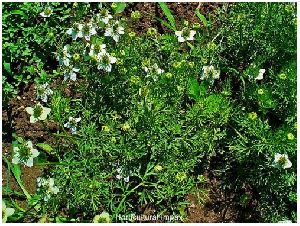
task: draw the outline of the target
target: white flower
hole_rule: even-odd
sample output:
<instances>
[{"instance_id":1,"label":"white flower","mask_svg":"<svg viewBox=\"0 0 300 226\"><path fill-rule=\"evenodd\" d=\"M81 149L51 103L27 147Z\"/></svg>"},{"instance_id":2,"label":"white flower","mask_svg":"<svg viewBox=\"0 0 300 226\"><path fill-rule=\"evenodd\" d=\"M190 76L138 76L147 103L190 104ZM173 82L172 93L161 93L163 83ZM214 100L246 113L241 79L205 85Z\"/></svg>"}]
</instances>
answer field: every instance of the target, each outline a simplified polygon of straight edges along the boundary
<instances>
[{"instance_id":1,"label":"white flower","mask_svg":"<svg viewBox=\"0 0 300 226\"><path fill-rule=\"evenodd\" d=\"M104 54L98 54L98 67L97 67L100 71L101 69L107 72L111 72L112 68L112 64L116 63L116 58L111 56L107 53L102 53Z\"/></svg>"},{"instance_id":2,"label":"white flower","mask_svg":"<svg viewBox=\"0 0 300 226\"><path fill-rule=\"evenodd\" d=\"M49 108L44 107L39 103L37 103L33 108L31 107L26 107L25 109L27 113L31 115L30 118L30 123L34 123L40 120L44 120L46 119L48 114L50 113L51 109Z\"/></svg>"},{"instance_id":3,"label":"white flower","mask_svg":"<svg viewBox=\"0 0 300 226\"><path fill-rule=\"evenodd\" d=\"M75 68L71 67L73 66L68 66L70 67L67 67L64 73L64 80L65 82L68 78L69 79L73 81L76 81L77 77L77 74L75 73L77 73L81 70L78 68L73 67Z\"/></svg>"},{"instance_id":4,"label":"white flower","mask_svg":"<svg viewBox=\"0 0 300 226\"><path fill-rule=\"evenodd\" d=\"M42 13L40 13L41 16L45 18L47 17L51 17L49 16L53 13L53 9L51 7L47 7Z\"/></svg>"},{"instance_id":5,"label":"white flower","mask_svg":"<svg viewBox=\"0 0 300 226\"><path fill-rule=\"evenodd\" d=\"M17 164L21 163L29 167L32 167L33 165L33 158L37 157L39 154L39 153L35 148L34 150L33 145L31 141L27 141L27 143L25 144L21 144L17 147L14 147L13 149L14 155L12 161L12 163Z\"/></svg>"},{"instance_id":6,"label":"white flower","mask_svg":"<svg viewBox=\"0 0 300 226\"><path fill-rule=\"evenodd\" d=\"M185 28L181 31L175 31L175 35L178 37L178 41L181 42L194 40L194 36L196 33L196 31L187 29L188 28Z\"/></svg>"},{"instance_id":7,"label":"white flower","mask_svg":"<svg viewBox=\"0 0 300 226\"><path fill-rule=\"evenodd\" d=\"M84 24L81 31L82 31L81 33L82 37L83 37L88 41L90 41L90 37L93 35L97 34L96 27L94 24L90 23L85 23L87 24Z\"/></svg>"},{"instance_id":8,"label":"white flower","mask_svg":"<svg viewBox=\"0 0 300 226\"><path fill-rule=\"evenodd\" d=\"M44 201L48 201L51 197L51 195L56 194L59 192L59 188L56 186L54 186L54 180L53 178L49 178L47 179L38 177L37 180L37 184L39 188L38 190L40 190L40 188L43 188L45 193L44 196Z\"/></svg>"},{"instance_id":9,"label":"white flower","mask_svg":"<svg viewBox=\"0 0 300 226\"><path fill-rule=\"evenodd\" d=\"M288 159L288 155L284 154L282 154L276 153L275 156L274 160L274 164L276 167L280 167L284 169L291 168L292 164L290 160Z\"/></svg>"},{"instance_id":10,"label":"white flower","mask_svg":"<svg viewBox=\"0 0 300 226\"><path fill-rule=\"evenodd\" d=\"M254 79L257 80L262 80L263 78L264 72L265 74L265 69L260 69L259 72L258 76Z\"/></svg>"},{"instance_id":11,"label":"white flower","mask_svg":"<svg viewBox=\"0 0 300 226\"><path fill-rule=\"evenodd\" d=\"M109 20L113 18L112 15L110 15L108 10L106 9L101 9L100 13L96 15L98 16L96 16L98 21L99 22L103 22L104 24L108 24Z\"/></svg>"},{"instance_id":12,"label":"white flower","mask_svg":"<svg viewBox=\"0 0 300 226\"><path fill-rule=\"evenodd\" d=\"M94 56L99 54L102 55L105 53L106 53L106 44L92 44L90 48L89 56Z\"/></svg>"},{"instance_id":13,"label":"white flower","mask_svg":"<svg viewBox=\"0 0 300 226\"><path fill-rule=\"evenodd\" d=\"M108 213L104 211L99 215L96 215L93 219L93 223L110 223L111 219L110 221L110 217Z\"/></svg>"},{"instance_id":14,"label":"white flower","mask_svg":"<svg viewBox=\"0 0 300 226\"><path fill-rule=\"evenodd\" d=\"M124 178L124 180L127 184L129 181L129 176L128 176Z\"/></svg>"},{"instance_id":15,"label":"white flower","mask_svg":"<svg viewBox=\"0 0 300 226\"><path fill-rule=\"evenodd\" d=\"M113 24L112 24L108 27L107 27L105 31L104 36L108 36L113 38L114 41L118 42L119 40L120 35L124 34L124 27L122 27L118 21Z\"/></svg>"},{"instance_id":16,"label":"white flower","mask_svg":"<svg viewBox=\"0 0 300 226\"><path fill-rule=\"evenodd\" d=\"M68 122L64 124L64 127L71 129L71 132L72 134L76 134L77 132L77 124L81 119L80 117L78 118L69 117L69 121Z\"/></svg>"},{"instance_id":17,"label":"white flower","mask_svg":"<svg viewBox=\"0 0 300 226\"><path fill-rule=\"evenodd\" d=\"M129 176L125 177L124 175L123 177L123 172L122 168L117 168L118 175L117 173L116 178L119 180L123 178L123 179L126 183L129 182Z\"/></svg>"},{"instance_id":18,"label":"white flower","mask_svg":"<svg viewBox=\"0 0 300 226\"><path fill-rule=\"evenodd\" d=\"M36 88L36 93L37 99L41 99L42 101L46 103L48 100L48 96L53 94L53 91L49 88L48 83L46 83L42 85L38 85Z\"/></svg>"},{"instance_id":19,"label":"white flower","mask_svg":"<svg viewBox=\"0 0 300 226\"><path fill-rule=\"evenodd\" d=\"M220 75L220 70L216 70L214 66L210 65L211 66L203 66L203 73L201 77L201 80L208 79L219 79Z\"/></svg>"},{"instance_id":20,"label":"white flower","mask_svg":"<svg viewBox=\"0 0 300 226\"><path fill-rule=\"evenodd\" d=\"M62 55L58 55L57 59L58 59L60 67L62 65L69 66L70 59L68 59L72 56L71 55L68 50L69 50L69 45L65 45L67 46L64 46L63 50Z\"/></svg>"},{"instance_id":21,"label":"white flower","mask_svg":"<svg viewBox=\"0 0 300 226\"><path fill-rule=\"evenodd\" d=\"M152 66L144 67L145 72L148 73L154 73L161 74L165 71L164 70L159 68L157 64L157 63L153 64Z\"/></svg>"},{"instance_id":22,"label":"white flower","mask_svg":"<svg viewBox=\"0 0 300 226\"><path fill-rule=\"evenodd\" d=\"M75 23L72 28L69 28L66 33L72 36L72 39L75 40L79 37L79 38L83 37L82 31L83 27L83 25L78 23Z\"/></svg>"},{"instance_id":23,"label":"white flower","mask_svg":"<svg viewBox=\"0 0 300 226\"><path fill-rule=\"evenodd\" d=\"M15 211L14 208L7 208L5 203L3 199L2 201L2 223L6 223L8 217L13 215Z\"/></svg>"}]
</instances>

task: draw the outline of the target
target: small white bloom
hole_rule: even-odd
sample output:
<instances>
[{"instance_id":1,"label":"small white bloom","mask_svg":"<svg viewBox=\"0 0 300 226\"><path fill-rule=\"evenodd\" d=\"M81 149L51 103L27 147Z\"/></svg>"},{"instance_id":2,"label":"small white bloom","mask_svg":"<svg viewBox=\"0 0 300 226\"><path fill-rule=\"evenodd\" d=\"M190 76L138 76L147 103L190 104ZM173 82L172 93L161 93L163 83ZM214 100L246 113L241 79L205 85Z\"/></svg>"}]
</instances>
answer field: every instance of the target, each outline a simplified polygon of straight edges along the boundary
<instances>
[{"instance_id":1,"label":"small white bloom","mask_svg":"<svg viewBox=\"0 0 300 226\"><path fill-rule=\"evenodd\" d=\"M203 73L201 77L201 80L208 79L219 79L220 75L220 70L215 69L215 67L211 65L209 66L203 66Z\"/></svg>"},{"instance_id":2,"label":"small white bloom","mask_svg":"<svg viewBox=\"0 0 300 226\"><path fill-rule=\"evenodd\" d=\"M124 34L124 27L121 26L119 21L114 22L116 23L110 25L110 26L106 28L104 35L105 36L107 36L112 37L115 42L118 42L119 40L120 35Z\"/></svg>"},{"instance_id":3,"label":"small white bloom","mask_svg":"<svg viewBox=\"0 0 300 226\"><path fill-rule=\"evenodd\" d=\"M105 53L106 53L106 44L92 44L90 48L89 56L94 56L99 54L102 55Z\"/></svg>"},{"instance_id":4,"label":"small white bloom","mask_svg":"<svg viewBox=\"0 0 300 226\"><path fill-rule=\"evenodd\" d=\"M122 177L119 173L116 177L118 180L122 179Z\"/></svg>"},{"instance_id":5,"label":"small white bloom","mask_svg":"<svg viewBox=\"0 0 300 226\"><path fill-rule=\"evenodd\" d=\"M266 70L264 69L260 69L259 72L258 76L254 79L257 80L262 80L263 78L263 76Z\"/></svg>"},{"instance_id":6,"label":"small white bloom","mask_svg":"<svg viewBox=\"0 0 300 226\"><path fill-rule=\"evenodd\" d=\"M83 26L84 25L77 23L75 23L71 29L70 27L67 31L67 34L71 35L73 40L76 40L78 38L84 37L83 36L82 32Z\"/></svg>"},{"instance_id":7,"label":"small white bloom","mask_svg":"<svg viewBox=\"0 0 300 226\"><path fill-rule=\"evenodd\" d=\"M78 118L69 117L69 121L68 122L64 124L64 128L65 127L70 129L72 134L76 134L77 132L77 123L82 120L81 119L80 117Z\"/></svg>"},{"instance_id":8,"label":"small white bloom","mask_svg":"<svg viewBox=\"0 0 300 226\"><path fill-rule=\"evenodd\" d=\"M189 28L185 28L181 31L175 31L175 35L178 37L178 41L181 42L194 40L194 36L196 33L196 31L192 30L187 29Z\"/></svg>"},{"instance_id":9,"label":"small white bloom","mask_svg":"<svg viewBox=\"0 0 300 226\"><path fill-rule=\"evenodd\" d=\"M5 203L3 199L2 201L2 223L6 223L7 221L7 219L8 217L13 215L15 211L14 208L7 208Z\"/></svg>"},{"instance_id":10,"label":"small white bloom","mask_svg":"<svg viewBox=\"0 0 300 226\"><path fill-rule=\"evenodd\" d=\"M30 118L30 123L34 123L40 120L44 120L46 119L48 114L50 113L51 109L49 108L44 107L39 103L37 103L33 108L31 107L26 107L25 109L27 113L31 115Z\"/></svg>"},{"instance_id":11,"label":"small white bloom","mask_svg":"<svg viewBox=\"0 0 300 226\"><path fill-rule=\"evenodd\" d=\"M51 7L47 7L42 13L40 13L41 16L45 18L47 17L51 17L49 16L53 13L53 9Z\"/></svg>"},{"instance_id":12,"label":"small white bloom","mask_svg":"<svg viewBox=\"0 0 300 226\"><path fill-rule=\"evenodd\" d=\"M68 80L69 79L73 81L76 81L77 77L77 76L76 72L77 73L81 70L78 68L72 67L71 65L65 69L64 76L64 81Z\"/></svg>"},{"instance_id":13,"label":"small white bloom","mask_svg":"<svg viewBox=\"0 0 300 226\"><path fill-rule=\"evenodd\" d=\"M81 34L83 38L84 37L87 41L90 41L90 37L93 35L97 34L96 28L95 24L89 23L87 23L83 25L81 30Z\"/></svg>"},{"instance_id":14,"label":"small white bloom","mask_svg":"<svg viewBox=\"0 0 300 226\"><path fill-rule=\"evenodd\" d=\"M291 168L292 164L290 160L288 159L288 155L284 154L282 154L276 153L275 156L274 160L274 164L276 167L280 167L284 169Z\"/></svg>"},{"instance_id":15,"label":"small white bloom","mask_svg":"<svg viewBox=\"0 0 300 226\"><path fill-rule=\"evenodd\" d=\"M51 197L53 194L57 194L59 192L59 188L56 186L54 186L54 179L52 178L45 179L45 178L38 177L37 180L37 184L39 188L38 189L40 192L41 188L42 188L44 192L44 201L48 201Z\"/></svg>"},{"instance_id":16,"label":"small white bloom","mask_svg":"<svg viewBox=\"0 0 300 226\"><path fill-rule=\"evenodd\" d=\"M111 222L109 214L107 212L103 211L100 215L96 215L93 219L93 223L109 223Z\"/></svg>"},{"instance_id":17,"label":"small white bloom","mask_svg":"<svg viewBox=\"0 0 300 226\"><path fill-rule=\"evenodd\" d=\"M25 144L21 144L17 147L14 147L13 149L14 155L12 161L12 163L17 164L21 163L29 167L32 167L33 165L33 158L37 157L39 154L39 152L35 149L34 149L31 141L27 141L27 143Z\"/></svg>"},{"instance_id":18,"label":"small white bloom","mask_svg":"<svg viewBox=\"0 0 300 226\"><path fill-rule=\"evenodd\" d=\"M49 87L48 83L44 83L46 84L38 85L36 87L36 93L37 99L39 99L46 103L48 100L48 96L53 94L53 92Z\"/></svg>"},{"instance_id":19,"label":"small white bloom","mask_svg":"<svg viewBox=\"0 0 300 226\"><path fill-rule=\"evenodd\" d=\"M153 69L157 72L155 73L160 74L164 73L164 70L158 67L159 66L155 63L153 66Z\"/></svg>"},{"instance_id":20,"label":"small white bloom","mask_svg":"<svg viewBox=\"0 0 300 226\"><path fill-rule=\"evenodd\" d=\"M104 24L108 24L109 20L113 18L112 15L110 15L109 11L106 9L101 9L100 13L99 14L98 13L96 17L98 21L99 22L103 22Z\"/></svg>"},{"instance_id":21,"label":"small white bloom","mask_svg":"<svg viewBox=\"0 0 300 226\"><path fill-rule=\"evenodd\" d=\"M65 45L67 46L64 46L62 54L57 56L58 62L59 60L59 65L62 66L62 65L69 66L71 54L69 52L69 45Z\"/></svg>"},{"instance_id":22,"label":"small white bloom","mask_svg":"<svg viewBox=\"0 0 300 226\"><path fill-rule=\"evenodd\" d=\"M164 70L158 67L157 63L153 64L152 66L144 67L144 71L147 73L157 74L161 74L165 71Z\"/></svg>"},{"instance_id":23,"label":"small white bloom","mask_svg":"<svg viewBox=\"0 0 300 226\"><path fill-rule=\"evenodd\" d=\"M124 178L124 180L127 184L129 181L129 176L128 176Z\"/></svg>"},{"instance_id":24,"label":"small white bloom","mask_svg":"<svg viewBox=\"0 0 300 226\"><path fill-rule=\"evenodd\" d=\"M102 53L104 54L98 54L98 67L96 67L100 70L103 70L107 72L111 72L112 68L112 64L116 63L117 59L116 58L111 56L107 53Z\"/></svg>"}]
</instances>

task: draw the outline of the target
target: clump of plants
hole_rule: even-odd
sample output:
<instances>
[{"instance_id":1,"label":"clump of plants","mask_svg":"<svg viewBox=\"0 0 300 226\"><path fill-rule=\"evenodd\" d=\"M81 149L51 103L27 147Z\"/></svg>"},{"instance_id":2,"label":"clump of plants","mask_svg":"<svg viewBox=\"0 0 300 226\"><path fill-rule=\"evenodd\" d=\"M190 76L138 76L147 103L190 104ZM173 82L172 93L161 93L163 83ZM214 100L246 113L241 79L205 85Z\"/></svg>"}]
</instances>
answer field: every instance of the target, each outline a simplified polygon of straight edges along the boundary
<instances>
[{"instance_id":1,"label":"clump of plants","mask_svg":"<svg viewBox=\"0 0 300 226\"><path fill-rule=\"evenodd\" d=\"M200 192L208 172L217 172L222 179L222 189L240 192L240 187L249 186L255 191L254 198L245 193L240 200L241 206L247 206L251 197L258 201L257 207L263 222L296 221L296 46L295 5L290 3L238 3L221 7L215 18L208 21L198 10L199 24L194 24L184 21L178 26L166 4L160 4L169 22L159 19L162 24L170 29L170 33L161 34L153 27L140 36L134 32L134 25L142 15L138 12L132 12L129 18L121 14L126 7L126 3L98 4L75 3L71 4L56 3L46 4L30 3L36 9L30 16L39 22L32 34L49 29L52 35L39 37L38 45L46 48L32 47L32 52L38 56L52 53L56 63L45 70L47 63L41 58L33 59L32 73L40 72L40 76L35 76L36 106L24 106L31 123L44 123L51 119L59 125L59 130L51 135L57 140L55 147L45 143L35 143L15 135L11 158L4 159L21 186L28 202L27 209L22 208L14 201L4 200L4 219L14 222L32 217L40 222L121 222L120 216L143 214L143 209L150 206L157 215L181 215L180 221L185 221L186 195ZM35 164L47 165L44 176L37 178L37 194L28 194L20 179L20 164L30 168ZM4 87L18 87L10 65L15 50L4 47L5 80L14 79ZM11 11L12 3L7 3L4 8L5 27L13 27L6 18L26 17L25 10L29 3L17 4L20 9ZM14 45L6 37L3 41L4 46ZM216 166L212 164L218 156L222 163ZM71 90L72 95L65 95L65 89ZM17 27L26 26L17 21ZM28 44L30 39L25 35L24 39ZM7 30L7 37L14 32ZM7 206L14 207L14 212Z\"/></svg>"}]
</instances>

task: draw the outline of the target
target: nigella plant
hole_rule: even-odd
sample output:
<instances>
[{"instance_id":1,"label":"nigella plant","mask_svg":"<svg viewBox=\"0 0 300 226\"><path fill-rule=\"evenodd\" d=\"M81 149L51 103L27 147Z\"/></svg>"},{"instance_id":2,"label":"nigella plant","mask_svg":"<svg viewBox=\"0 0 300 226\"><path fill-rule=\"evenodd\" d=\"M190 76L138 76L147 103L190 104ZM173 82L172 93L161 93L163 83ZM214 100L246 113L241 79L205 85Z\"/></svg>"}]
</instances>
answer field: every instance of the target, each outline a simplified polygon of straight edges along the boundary
<instances>
[{"instance_id":1,"label":"nigella plant","mask_svg":"<svg viewBox=\"0 0 300 226\"><path fill-rule=\"evenodd\" d=\"M69 128L70 129L72 134L76 134L77 132L77 126L78 122L82 121L81 120L80 116L79 118L69 117L69 118L68 122L64 124L65 129L66 128Z\"/></svg>"},{"instance_id":2,"label":"nigella plant","mask_svg":"<svg viewBox=\"0 0 300 226\"><path fill-rule=\"evenodd\" d=\"M67 46L64 46L62 53L63 54L58 54L57 57L58 62L59 60L59 65L62 66L62 65L69 66L71 55L69 52L69 47L70 49L69 45L65 45Z\"/></svg>"},{"instance_id":3,"label":"nigella plant","mask_svg":"<svg viewBox=\"0 0 300 226\"><path fill-rule=\"evenodd\" d=\"M67 67L65 67L64 74L64 81L68 80L69 79L73 81L76 81L77 77L77 76L76 72L77 73L81 70L78 68L74 67L71 65Z\"/></svg>"},{"instance_id":4,"label":"nigella plant","mask_svg":"<svg viewBox=\"0 0 300 226\"><path fill-rule=\"evenodd\" d=\"M50 17L53 12L53 8L51 7L46 7L44 11L40 13L40 17L41 16L45 18Z\"/></svg>"},{"instance_id":5,"label":"nigella plant","mask_svg":"<svg viewBox=\"0 0 300 226\"><path fill-rule=\"evenodd\" d=\"M216 69L213 65L208 65L210 66L203 66L202 74L200 78L202 80L207 80L211 82L212 82L216 79L219 79L220 77L220 70Z\"/></svg>"},{"instance_id":6,"label":"nigella plant","mask_svg":"<svg viewBox=\"0 0 300 226\"><path fill-rule=\"evenodd\" d=\"M48 83L45 83L41 85L37 85L36 88L36 98L39 99L45 103L47 103L48 99L49 96L53 94L53 92L50 88Z\"/></svg>"},{"instance_id":7,"label":"nigella plant","mask_svg":"<svg viewBox=\"0 0 300 226\"><path fill-rule=\"evenodd\" d=\"M119 21L116 21L116 22L109 24L105 31L104 36L112 37L115 42L118 42L121 35L122 35L126 32L124 32L124 27L122 26L121 25Z\"/></svg>"},{"instance_id":8,"label":"nigella plant","mask_svg":"<svg viewBox=\"0 0 300 226\"><path fill-rule=\"evenodd\" d=\"M59 190L59 188L58 187L54 185L54 179L52 178L47 178L49 179L39 177L37 178L38 192L42 193L43 198L46 202L50 199L52 195L54 195L58 194Z\"/></svg>"},{"instance_id":9,"label":"nigella plant","mask_svg":"<svg viewBox=\"0 0 300 226\"><path fill-rule=\"evenodd\" d=\"M33 148L33 145L31 141L28 141L26 142L21 139L19 139L20 141L18 145L13 147L13 156L12 163L16 164L20 164L21 163L29 167L32 167L33 165L33 159L39 155L39 154L38 150Z\"/></svg>"},{"instance_id":10,"label":"nigella plant","mask_svg":"<svg viewBox=\"0 0 300 226\"><path fill-rule=\"evenodd\" d=\"M276 153L274 159L274 166L278 168L282 168L284 169L291 168L292 166L292 164L290 160L289 159L287 154L282 154Z\"/></svg>"},{"instance_id":11,"label":"nigella plant","mask_svg":"<svg viewBox=\"0 0 300 226\"><path fill-rule=\"evenodd\" d=\"M12 216L15 212L15 209L13 208L9 208L7 207L5 202L2 199L2 223L6 223L8 218L8 217Z\"/></svg>"},{"instance_id":12,"label":"nigella plant","mask_svg":"<svg viewBox=\"0 0 300 226\"><path fill-rule=\"evenodd\" d=\"M116 63L117 59L109 54L107 53L101 53L103 54L99 53L97 57L98 57L98 67L96 67L100 70L103 70L107 72L111 72L112 68L112 64Z\"/></svg>"},{"instance_id":13,"label":"nigella plant","mask_svg":"<svg viewBox=\"0 0 300 226\"><path fill-rule=\"evenodd\" d=\"M196 31L188 29L189 28L184 28L183 30L179 31L175 31L175 34L178 38L178 42L182 42L195 40L194 39L194 37L196 33Z\"/></svg>"},{"instance_id":14,"label":"nigella plant","mask_svg":"<svg viewBox=\"0 0 300 226\"><path fill-rule=\"evenodd\" d=\"M101 23L108 24L110 19L112 19L113 18L109 11L106 9L103 8L99 11L101 12L96 15L96 19L95 19L97 23Z\"/></svg>"},{"instance_id":15,"label":"nigella plant","mask_svg":"<svg viewBox=\"0 0 300 226\"><path fill-rule=\"evenodd\" d=\"M46 107L44 107L39 103L38 103L33 107L26 107L25 109L28 114L30 114L30 123L34 123L40 120L42 121L46 119L48 114L50 113L51 109Z\"/></svg>"},{"instance_id":16,"label":"nigella plant","mask_svg":"<svg viewBox=\"0 0 300 226\"><path fill-rule=\"evenodd\" d=\"M72 39L75 40L78 38L82 37L82 33L83 25L78 23L74 23L72 27L68 29L66 33L72 36Z\"/></svg>"},{"instance_id":17,"label":"nigella plant","mask_svg":"<svg viewBox=\"0 0 300 226\"><path fill-rule=\"evenodd\" d=\"M92 56L97 56L98 54L102 55L106 53L106 44L93 44L91 45L90 46L90 50L89 54L90 58Z\"/></svg>"}]
</instances>

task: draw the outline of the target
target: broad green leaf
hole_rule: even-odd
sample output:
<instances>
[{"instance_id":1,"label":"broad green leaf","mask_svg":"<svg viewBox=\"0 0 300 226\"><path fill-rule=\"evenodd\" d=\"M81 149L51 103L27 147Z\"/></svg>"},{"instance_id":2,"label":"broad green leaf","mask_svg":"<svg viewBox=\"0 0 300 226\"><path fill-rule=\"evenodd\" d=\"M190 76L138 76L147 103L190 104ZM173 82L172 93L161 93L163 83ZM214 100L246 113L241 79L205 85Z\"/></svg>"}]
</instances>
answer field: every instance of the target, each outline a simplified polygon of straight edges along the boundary
<instances>
[{"instance_id":1,"label":"broad green leaf","mask_svg":"<svg viewBox=\"0 0 300 226\"><path fill-rule=\"evenodd\" d=\"M173 17L172 13L168 7L167 4L163 2L159 2L159 4L161 8L166 16L172 28L172 30L177 30L176 27L176 22L174 16Z\"/></svg>"},{"instance_id":2,"label":"broad green leaf","mask_svg":"<svg viewBox=\"0 0 300 226\"><path fill-rule=\"evenodd\" d=\"M28 19L28 17L23 11L19 10L13 10L9 13L11 14L20 15L22 16L26 19Z\"/></svg>"},{"instance_id":3,"label":"broad green leaf","mask_svg":"<svg viewBox=\"0 0 300 226\"><path fill-rule=\"evenodd\" d=\"M121 2L114 3L117 5L116 8L113 9L115 14L117 14L123 12L127 5L125 4L127 3L122 2Z\"/></svg>"},{"instance_id":4,"label":"broad green leaf","mask_svg":"<svg viewBox=\"0 0 300 226\"><path fill-rule=\"evenodd\" d=\"M11 74L11 70L10 63L8 63L4 62L3 65L4 65L4 69L10 74Z\"/></svg>"},{"instance_id":5,"label":"broad green leaf","mask_svg":"<svg viewBox=\"0 0 300 226\"><path fill-rule=\"evenodd\" d=\"M189 85L188 92L189 95L196 100L196 98L197 100L200 94L200 89L197 79L193 78L192 77L189 81Z\"/></svg>"},{"instance_id":6,"label":"broad green leaf","mask_svg":"<svg viewBox=\"0 0 300 226\"><path fill-rule=\"evenodd\" d=\"M53 150L53 149L49 144L43 143L39 143L35 145L40 148L49 154L52 154Z\"/></svg>"}]
</instances>

